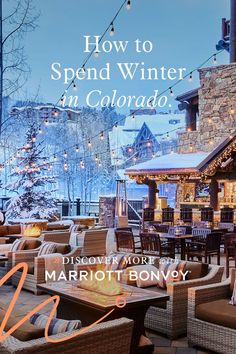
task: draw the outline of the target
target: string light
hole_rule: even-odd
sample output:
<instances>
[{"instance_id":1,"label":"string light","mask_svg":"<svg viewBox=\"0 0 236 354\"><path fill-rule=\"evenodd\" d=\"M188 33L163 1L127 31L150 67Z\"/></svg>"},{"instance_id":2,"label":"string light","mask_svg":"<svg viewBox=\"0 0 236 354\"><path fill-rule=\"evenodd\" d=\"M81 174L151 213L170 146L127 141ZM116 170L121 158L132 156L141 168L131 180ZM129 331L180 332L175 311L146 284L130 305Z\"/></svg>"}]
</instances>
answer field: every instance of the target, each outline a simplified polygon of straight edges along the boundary
<instances>
[{"instance_id":1,"label":"string light","mask_svg":"<svg viewBox=\"0 0 236 354\"><path fill-rule=\"evenodd\" d=\"M50 125L49 124L49 122L47 118L44 120L45 127L46 126Z\"/></svg>"},{"instance_id":2,"label":"string light","mask_svg":"<svg viewBox=\"0 0 236 354\"><path fill-rule=\"evenodd\" d=\"M68 154L66 150L64 150L64 158L67 158L68 156Z\"/></svg>"},{"instance_id":3,"label":"string light","mask_svg":"<svg viewBox=\"0 0 236 354\"><path fill-rule=\"evenodd\" d=\"M118 123L116 121L115 126L116 130L118 127Z\"/></svg>"},{"instance_id":4,"label":"string light","mask_svg":"<svg viewBox=\"0 0 236 354\"><path fill-rule=\"evenodd\" d=\"M96 154L95 157L95 161L98 161L98 154Z\"/></svg>"},{"instance_id":5,"label":"string light","mask_svg":"<svg viewBox=\"0 0 236 354\"><path fill-rule=\"evenodd\" d=\"M36 136L34 136L36 135L32 136L32 142L36 142Z\"/></svg>"},{"instance_id":6,"label":"string light","mask_svg":"<svg viewBox=\"0 0 236 354\"><path fill-rule=\"evenodd\" d=\"M82 159L80 161L80 166L83 170L85 167L85 165Z\"/></svg>"},{"instance_id":7,"label":"string light","mask_svg":"<svg viewBox=\"0 0 236 354\"><path fill-rule=\"evenodd\" d=\"M88 147L91 148L92 146L91 140L89 138L88 143Z\"/></svg>"},{"instance_id":8,"label":"string light","mask_svg":"<svg viewBox=\"0 0 236 354\"><path fill-rule=\"evenodd\" d=\"M40 127L38 130L39 135L40 134L42 134L42 129Z\"/></svg>"},{"instance_id":9,"label":"string light","mask_svg":"<svg viewBox=\"0 0 236 354\"><path fill-rule=\"evenodd\" d=\"M131 0L128 0L126 6L127 10L130 10L131 8Z\"/></svg>"},{"instance_id":10,"label":"string light","mask_svg":"<svg viewBox=\"0 0 236 354\"><path fill-rule=\"evenodd\" d=\"M75 82L73 80L73 90L76 91L77 91L77 86Z\"/></svg>"},{"instance_id":11,"label":"string light","mask_svg":"<svg viewBox=\"0 0 236 354\"><path fill-rule=\"evenodd\" d=\"M172 96L173 98L174 94L173 90L170 86L169 90L170 92L169 91L170 95L171 96Z\"/></svg>"},{"instance_id":12,"label":"string light","mask_svg":"<svg viewBox=\"0 0 236 354\"><path fill-rule=\"evenodd\" d=\"M114 24L112 21L111 24L110 36L114 36L115 32Z\"/></svg>"},{"instance_id":13,"label":"string light","mask_svg":"<svg viewBox=\"0 0 236 354\"><path fill-rule=\"evenodd\" d=\"M102 165L101 161L99 161L98 164L99 167L103 166Z\"/></svg>"},{"instance_id":14,"label":"string light","mask_svg":"<svg viewBox=\"0 0 236 354\"><path fill-rule=\"evenodd\" d=\"M94 52L94 57L97 58L99 57L99 52L97 51Z\"/></svg>"},{"instance_id":15,"label":"string light","mask_svg":"<svg viewBox=\"0 0 236 354\"><path fill-rule=\"evenodd\" d=\"M104 140L104 135L103 130L100 134L100 140Z\"/></svg>"},{"instance_id":16,"label":"string light","mask_svg":"<svg viewBox=\"0 0 236 354\"><path fill-rule=\"evenodd\" d=\"M209 145L213 145L214 142L213 139L210 139L209 141Z\"/></svg>"},{"instance_id":17,"label":"string light","mask_svg":"<svg viewBox=\"0 0 236 354\"><path fill-rule=\"evenodd\" d=\"M210 123L210 125L213 121L211 117L208 118L208 123Z\"/></svg>"},{"instance_id":18,"label":"string light","mask_svg":"<svg viewBox=\"0 0 236 354\"><path fill-rule=\"evenodd\" d=\"M132 119L135 120L135 114L132 114Z\"/></svg>"},{"instance_id":19,"label":"string light","mask_svg":"<svg viewBox=\"0 0 236 354\"><path fill-rule=\"evenodd\" d=\"M76 145L75 150L78 154L79 151L79 147L80 146Z\"/></svg>"},{"instance_id":20,"label":"string light","mask_svg":"<svg viewBox=\"0 0 236 354\"><path fill-rule=\"evenodd\" d=\"M217 58L215 53L213 56L213 64L216 65L217 63Z\"/></svg>"},{"instance_id":21,"label":"string light","mask_svg":"<svg viewBox=\"0 0 236 354\"><path fill-rule=\"evenodd\" d=\"M193 75L192 74L194 73L190 72L189 79L188 78L189 82L192 82L193 78Z\"/></svg>"},{"instance_id":22,"label":"string light","mask_svg":"<svg viewBox=\"0 0 236 354\"><path fill-rule=\"evenodd\" d=\"M230 110L230 114L234 115L233 114L235 113L235 111L233 107L231 107Z\"/></svg>"},{"instance_id":23,"label":"string light","mask_svg":"<svg viewBox=\"0 0 236 354\"><path fill-rule=\"evenodd\" d=\"M53 160L56 161L57 159L57 157L55 153L53 156Z\"/></svg>"},{"instance_id":24,"label":"string light","mask_svg":"<svg viewBox=\"0 0 236 354\"><path fill-rule=\"evenodd\" d=\"M133 150L132 147L129 147L128 150L129 153L132 153Z\"/></svg>"}]
</instances>

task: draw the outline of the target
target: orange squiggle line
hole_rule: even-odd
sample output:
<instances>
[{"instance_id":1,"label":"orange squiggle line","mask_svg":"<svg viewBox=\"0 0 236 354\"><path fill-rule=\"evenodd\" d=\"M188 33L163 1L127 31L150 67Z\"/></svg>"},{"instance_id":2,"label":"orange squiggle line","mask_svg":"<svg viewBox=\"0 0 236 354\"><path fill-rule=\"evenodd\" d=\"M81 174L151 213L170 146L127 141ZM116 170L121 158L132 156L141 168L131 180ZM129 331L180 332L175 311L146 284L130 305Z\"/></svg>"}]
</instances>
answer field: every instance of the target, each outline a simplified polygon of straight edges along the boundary
<instances>
[{"instance_id":1,"label":"orange squiggle line","mask_svg":"<svg viewBox=\"0 0 236 354\"><path fill-rule=\"evenodd\" d=\"M4 329L9 318L12 312L22 289L28 270L28 263L22 262L12 268L0 281L0 287L19 269L23 268L22 276L21 277L16 290L7 310L3 320L0 327L0 342L4 340L8 337L25 322L30 319L30 317L41 309L48 304L53 302L53 307L48 318L45 328L45 337L48 342L55 343L63 342L80 335L86 332L102 321L110 315L115 309L115 308L111 310L105 315L90 325L80 330L80 331L69 336L64 337L60 339L51 339L48 334L50 324L56 311L60 301L60 295L55 295L46 300L37 306L33 309L25 316L6 332L3 334Z\"/></svg>"}]
</instances>

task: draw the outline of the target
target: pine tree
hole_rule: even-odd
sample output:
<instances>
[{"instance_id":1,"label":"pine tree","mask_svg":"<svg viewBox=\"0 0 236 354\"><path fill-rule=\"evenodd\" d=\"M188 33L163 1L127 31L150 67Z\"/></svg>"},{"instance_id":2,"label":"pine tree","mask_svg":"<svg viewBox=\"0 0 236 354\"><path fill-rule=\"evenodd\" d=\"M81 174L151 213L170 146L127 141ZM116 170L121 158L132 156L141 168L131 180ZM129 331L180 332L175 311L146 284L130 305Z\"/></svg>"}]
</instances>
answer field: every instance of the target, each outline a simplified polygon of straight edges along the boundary
<instances>
[{"instance_id":1,"label":"pine tree","mask_svg":"<svg viewBox=\"0 0 236 354\"><path fill-rule=\"evenodd\" d=\"M52 195L53 190L45 187L49 184L52 186L56 182L55 177L48 176L47 174L49 163L43 154L44 149L43 146L43 141L37 143L37 139L39 132L33 123L26 133L26 143L22 149L17 152L21 155L18 158L18 163L14 171L11 176L15 181L6 187L8 190L16 193L17 195L12 197L7 204L7 212L6 214L7 218L27 218L50 219L54 216L57 211L56 206L56 202Z\"/></svg>"}]
</instances>

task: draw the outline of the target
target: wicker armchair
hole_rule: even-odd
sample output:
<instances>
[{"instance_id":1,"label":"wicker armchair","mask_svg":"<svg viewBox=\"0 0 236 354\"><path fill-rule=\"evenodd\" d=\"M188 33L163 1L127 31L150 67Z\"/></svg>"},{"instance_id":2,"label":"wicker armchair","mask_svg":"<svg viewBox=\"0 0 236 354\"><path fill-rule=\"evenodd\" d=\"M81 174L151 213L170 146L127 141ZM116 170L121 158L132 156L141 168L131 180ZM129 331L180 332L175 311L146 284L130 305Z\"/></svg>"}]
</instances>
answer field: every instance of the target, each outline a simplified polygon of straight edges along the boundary
<instances>
[{"instance_id":1,"label":"wicker armchair","mask_svg":"<svg viewBox=\"0 0 236 354\"><path fill-rule=\"evenodd\" d=\"M167 286L167 294L170 297L166 304L166 308L156 307L151 306L147 312L145 320L145 327L152 330L163 333L171 338L176 338L187 333L187 317L188 295L188 289L192 287L220 282L223 274L224 268L220 266L209 265L208 274L201 278L189 280L178 282L169 283Z\"/></svg>"},{"instance_id":2,"label":"wicker armchair","mask_svg":"<svg viewBox=\"0 0 236 354\"><path fill-rule=\"evenodd\" d=\"M202 320L196 317L196 309L198 305L207 304L208 308L212 310L211 302L215 302L218 300L229 302L230 290L232 291L230 279L228 279L221 283L197 287L189 289L188 298L188 340L190 345L202 347L217 353L228 354L235 354L236 350L236 329L230 328ZM235 322L236 310L232 305L225 305L230 306L231 320ZM236 270L234 269L232 272L231 276L235 277ZM220 307L218 307L220 317L221 314ZM215 304L213 308L216 308Z\"/></svg>"},{"instance_id":3,"label":"wicker armchair","mask_svg":"<svg viewBox=\"0 0 236 354\"><path fill-rule=\"evenodd\" d=\"M12 244L8 244L5 246L9 246L9 251L4 252L7 254L8 260L0 265L0 278L1 278L12 268L13 256L14 252L10 251L11 245ZM27 239L25 243L24 250L25 251L37 251L40 245L41 245L41 241L38 239ZM10 279L9 281L6 283L10 283ZM17 251L16 252L20 252L18 251Z\"/></svg>"},{"instance_id":4,"label":"wicker armchair","mask_svg":"<svg viewBox=\"0 0 236 354\"><path fill-rule=\"evenodd\" d=\"M129 354L133 327L133 321L125 318L120 318L120 319L104 322L96 325L83 334L69 340L59 343L48 343L45 338L36 339L25 342L23 342L11 336L4 341L0 343L0 354L30 354L34 353L41 354L59 354L57 353L70 354L76 353L83 354ZM51 336L52 339L60 339L73 333L73 331Z\"/></svg>"},{"instance_id":5,"label":"wicker armchair","mask_svg":"<svg viewBox=\"0 0 236 354\"><path fill-rule=\"evenodd\" d=\"M37 285L40 284L45 283L45 261L44 256L38 256L38 249L33 251L20 251L13 254L13 265L15 265L22 262L26 262L29 266L28 273L25 280L23 287L25 289L34 292L35 295L39 295L43 293L37 289ZM59 250L64 246L66 250L70 249L70 246L66 245L58 244L57 249L57 253L62 253L66 257L70 258L71 257L77 257L81 255L81 248L77 247L72 250L68 253L63 253L65 252ZM16 271L12 277L12 284L17 286L20 279L22 275L22 271ZM73 265L71 264L65 265L66 271L73 269Z\"/></svg>"}]
</instances>

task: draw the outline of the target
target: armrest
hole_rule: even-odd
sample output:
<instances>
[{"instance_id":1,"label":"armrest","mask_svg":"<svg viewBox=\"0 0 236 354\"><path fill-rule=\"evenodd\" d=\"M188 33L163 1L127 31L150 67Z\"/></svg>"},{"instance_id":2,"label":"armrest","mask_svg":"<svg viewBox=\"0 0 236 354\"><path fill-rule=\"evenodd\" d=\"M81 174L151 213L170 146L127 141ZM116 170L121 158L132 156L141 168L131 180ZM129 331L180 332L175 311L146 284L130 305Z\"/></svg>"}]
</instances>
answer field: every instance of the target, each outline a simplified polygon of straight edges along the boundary
<instances>
[{"instance_id":1,"label":"armrest","mask_svg":"<svg viewBox=\"0 0 236 354\"><path fill-rule=\"evenodd\" d=\"M38 251L34 251L28 250L30 251L19 251L15 252L12 254L13 264L17 264L23 262L28 262L26 263L33 262L34 262L35 257L37 257L38 253Z\"/></svg>"},{"instance_id":2,"label":"armrest","mask_svg":"<svg viewBox=\"0 0 236 354\"><path fill-rule=\"evenodd\" d=\"M71 250L68 254L63 255L63 257L80 257L82 252L82 249L84 248L80 247L75 247L75 248Z\"/></svg>"},{"instance_id":3,"label":"armrest","mask_svg":"<svg viewBox=\"0 0 236 354\"><path fill-rule=\"evenodd\" d=\"M214 283L218 283L221 281L223 274L224 270L224 266L211 266L213 267L209 267L209 273L205 276L204 277L190 280L169 283L167 286L167 293L174 301L178 302L180 298L186 297L187 300L188 293L188 289L190 288L197 287L205 285Z\"/></svg>"},{"instance_id":4,"label":"armrest","mask_svg":"<svg viewBox=\"0 0 236 354\"><path fill-rule=\"evenodd\" d=\"M203 286L195 287L188 289L188 309L189 317L195 317L195 309L197 305L221 299L226 298L229 296L230 284L230 280L228 279L221 283L207 285Z\"/></svg>"}]
</instances>

